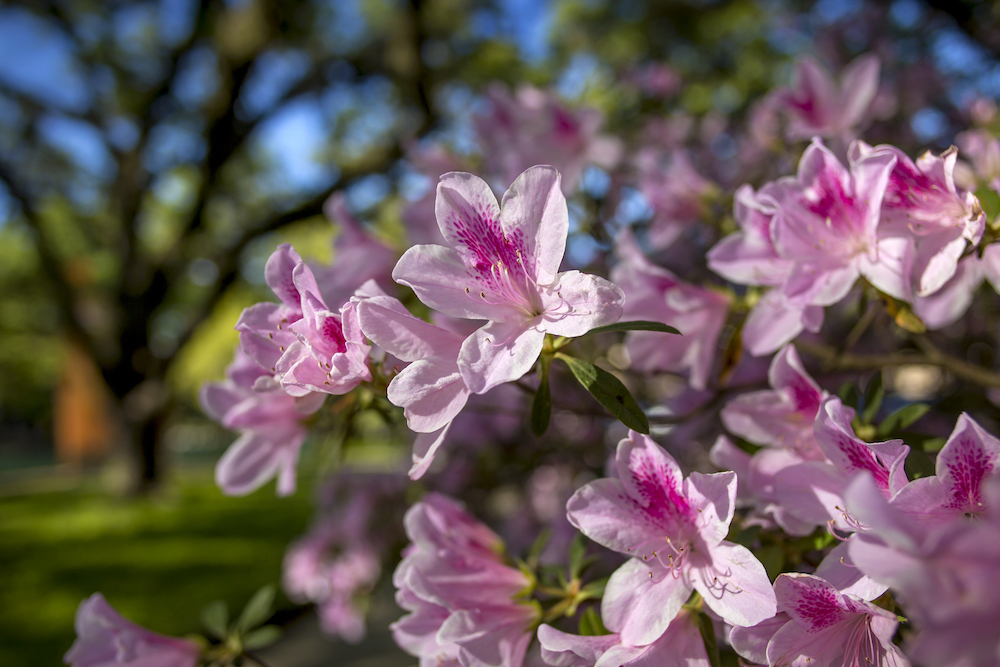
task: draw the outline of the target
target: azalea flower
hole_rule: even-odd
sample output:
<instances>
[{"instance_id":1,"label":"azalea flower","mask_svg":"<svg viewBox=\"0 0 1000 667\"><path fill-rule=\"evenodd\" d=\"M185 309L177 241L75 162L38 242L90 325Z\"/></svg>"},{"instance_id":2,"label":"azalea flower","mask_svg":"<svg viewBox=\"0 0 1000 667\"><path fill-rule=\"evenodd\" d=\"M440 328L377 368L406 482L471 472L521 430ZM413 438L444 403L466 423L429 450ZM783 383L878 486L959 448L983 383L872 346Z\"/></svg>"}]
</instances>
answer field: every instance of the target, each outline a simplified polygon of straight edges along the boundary
<instances>
[{"instance_id":1,"label":"azalea flower","mask_svg":"<svg viewBox=\"0 0 1000 667\"><path fill-rule=\"evenodd\" d=\"M300 448L307 434L303 419L319 409L325 397L322 393L310 394L300 398L293 397L267 382L261 388L261 379L270 380L271 376L238 348L234 360L227 370L228 380L203 384L199 394L200 404L207 415L228 429L240 431L242 436L231 445L216 465L216 484L228 495L245 495L254 491L274 477L278 479L277 492L280 497L295 493L296 469Z\"/></svg>"},{"instance_id":2,"label":"azalea flower","mask_svg":"<svg viewBox=\"0 0 1000 667\"><path fill-rule=\"evenodd\" d=\"M774 589L780 614L757 628L734 628L730 637L733 648L749 661L775 666L806 667L837 665L848 667L879 665L887 667L907 667L910 663L891 640L899 623L895 614L853 596L843 594L830 584L819 577L807 574L785 573L776 578ZM768 633L772 632L762 656L760 648Z\"/></svg>"},{"instance_id":3,"label":"azalea flower","mask_svg":"<svg viewBox=\"0 0 1000 667\"><path fill-rule=\"evenodd\" d=\"M755 444L790 450L803 459L814 460L823 460L824 456L814 438L813 425L821 403L826 394L807 373L793 345L787 345L774 356L768 371L769 383L772 389L743 394L728 402L721 412L721 419L727 430Z\"/></svg>"},{"instance_id":4,"label":"azalea flower","mask_svg":"<svg viewBox=\"0 0 1000 667\"><path fill-rule=\"evenodd\" d=\"M620 319L624 297L621 290L607 280L575 271L557 272L567 243L568 213L557 170L547 166L531 167L517 178L499 205L486 182L468 173L446 173L437 187L436 213L441 232L451 247L420 245L411 247L397 263L392 276L398 283L412 288L421 302L449 316L489 321L464 341L458 357L459 369L467 387L474 393L483 393L500 384L516 380L529 371L541 351L545 334L579 336L594 328Z\"/></svg>"},{"instance_id":5,"label":"azalea flower","mask_svg":"<svg viewBox=\"0 0 1000 667\"><path fill-rule=\"evenodd\" d=\"M413 466L409 474L414 479L421 477L430 465L453 420L467 403L470 393L459 370L458 359L464 338L453 332L423 321L410 314L402 303L392 297L380 296L362 300L358 305L358 315L362 330L371 341L403 362L411 362L388 383L387 396L390 402L403 408L408 428L425 436L418 439L414 449Z\"/></svg>"},{"instance_id":6,"label":"azalea flower","mask_svg":"<svg viewBox=\"0 0 1000 667\"><path fill-rule=\"evenodd\" d=\"M896 164L889 178L882 204L882 220L879 234L912 237L916 244L913 273L917 296L926 296L936 292L955 274L957 264L968 244L977 245L985 232L986 216L973 192L959 192L953 178L958 153L954 147L937 156L927 152L914 162L899 149L889 145L871 146L858 140L851 147L851 162L881 152L896 156Z\"/></svg>"},{"instance_id":7,"label":"azalea flower","mask_svg":"<svg viewBox=\"0 0 1000 667\"><path fill-rule=\"evenodd\" d=\"M339 191L330 197L324 205L324 215L336 225L339 231L334 243L334 255L332 263L328 266L311 267L325 303L337 305L348 302L357 289L369 280L373 280L380 286L391 285L391 272L399 256L395 250L373 237L348 209L345 195Z\"/></svg>"},{"instance_id":8,"label":"azalea flower","mask_svg":"<svg viewBox=\"0 0 1000 667\"><path fill-rule=\"evenodd\" d=\"M892 504L901 511L913 515L919 526L926 528L948 524L961 517L980 517L986 510L983 485L996 475L1000 455L1000 440L988 433L966 413L962 413L958 419L955 428L936 458L936 475L915 480L906 485L892 500Z\"/></svg>"},{"instance_id":9,"label":"azalea flower","mask_svg":"<svg viewBox=\"0 0 1000 667\"><path fill-rule=\"evenodd\" d=\"M621 158L623 145L616 137L598 134L604 121L602 114L595 108L569 109L551 94L529 85L522 85L513 95L504 84L496 83L488 87L487 97L492 104L492 113L476 118L477 136L482 146L487 172L504 184L513 182L521 172L535 164L553 164L563 175L562 187L566 193L574 190L586 165L593 164L607 169L614 168Z\"/></svg>"},{"instance_id":10,"label":"azalea flower","mask_svg":"<svg viewBox=\"0 0 1000 667\"><path fill-rule=\"evenodd\" d=\"M641 151L637 161L639 169L639 188L649 202L654 212L649 231L649 241L654 248L661 249L668 247L683 233L686 227L700 220L706 211L706 198L717 190L715 185L698 174L687 155L681 151L675 151L671 154L668 167L664 168L661 163L659 152L651 150Z\"/></svg>"},{"instance_id":11,"label":"azalea flower","mask_svg":"<svg viewBox=\"0 0 1000 667\"><path fill-rule=\"evenodd\" d=\"M851 62L841 74L838 86L827 72L812 59L804 58L797 64L794 81L791 88L778 95L778 99L791 119L786 133L790 139L807 139L818 136L850 140L855 131L862 123L878 92L880 61L875 55L864 55Z\"/></svg>"},{"instance_id":12,"label":"azalea flower","mask_svg":"<svg viewBox=\"0 0 1000 667\"><path fill-rule=\"evenodd\" d=\"M851 408L844 406L838 396L828 396L820 406L814 425L814 436L827 461L808 461L782 469L775 478L775 495L779 503L800 520L820 525L831 521L838 529L850 532L857 529L857 524L846 510L843 492L857 472L870 473L883 496L889 499L908 483L903 465L910 448L898 440L875 443L867 443L856 436L851 425L856 412Z\"/></svg>"},{"instance_id":13,"label":"azalea flower","mask_svg":"<svg viewBox=\"0 0 1000 667\"><path fill-rule=\"evenodd\" d=\"M201 648L193 642L157 634L125 619L110 605L100 593L96 593L81 603L77 610L75 622L77 637L69 651L64 655L64 662L74 667L194 667L200 662Z\"/></svg>"},{"instance_id":14,"label":"azalea flower","mask_svg":"<svg viewBox=\"0 0 1000 667\"><path fill-rule=\"evenodd\" d=\"M541 654L546 663L558 667L643 667L647 666L668 667L709 667L710 663L701 634L691 613L682 609L668 626L662 635L650 644L642 646L633 646L623 643L620 633L595 636L582 636L565 633L545 624L540 626L537 633L541 648Z\"/></svg>"},{"instance_id":15,"label":"azalea flower","mask_svg":"<svg viewBox=\"0 0 1000 667\"><path fill-rule=\"evenodd\" d=\"M517 596L530 588L530 582L522 572L503 563L501 538L470 515L454 501L438 494L430 494L407 512L404 522L407 535L412 540L393 576L397 603L409 613L391 626L394 638L404 650L420 658L422 666L460 664L464 667L520 667L532 635L529 630L539 618L537 606L517 600Z\"/></svg>"},{"instance_id":16,"label":"azalea flower","mask_svg":"<svg viewBox=\"0 0 1000 667\"><path fill-rule=\"evenodd\" d=\"M775 598L763 566L747 548L724 540L734 513L737 477L731 472L706 475L694 472L685 481L675 460L648 437L632 432L618 444L616 459L618 479L601 479L583 486L567 503L567 517L584 535L615 551L632 556L609 580L602 603L602 617L608 626L619 628L623 642L632 646L648 646L663 634L693 590L698 591L710 609L733 625L753 625L775 614Z\"/></svg>"},{"instance_id":17,"label":"azalea flower","mask_svg":"<svg viewBox=\"0 0 1000 667\"><path fill-rule=\"evenodd\" d=\"M647 259L628 229L623 229L615 246L619 262L612 271L612 278L622 289L626 297L624 315L630 318L657 321L676 327L684 335L665 343L662 334L651 332L628 332L626 342L633 369L644 371L689 371L689 382L694 389L706 389L716 355L718 338L728 316L730 300L725 294L696 286L681 280L669 271L652 263Z\"/></svg>"},{"instance_id":18,"label":"azalea flower","mask_svg":"<svg viewBox=\"0 0 1000 667\"><path fill-rule=\"evenodd\" d=\"M959 664L983 667L995 665L1000 647L995 629L1000 621L1000 609L995 592L1000 575L1000 522L996 508L1000 507L1000 489L994 478L981 488L984 510L980 520L970 521L961 516L944 525L927 527L916 517L882 497L870 476L862 475L851 483L844 495L850 511L865 528L850 540L850 552L854 565L875 580L892 587L899 599L905 599L907 616L918 630L908 645L908 653L920 664L938 667Z\"/></svg>"}]
</instances>

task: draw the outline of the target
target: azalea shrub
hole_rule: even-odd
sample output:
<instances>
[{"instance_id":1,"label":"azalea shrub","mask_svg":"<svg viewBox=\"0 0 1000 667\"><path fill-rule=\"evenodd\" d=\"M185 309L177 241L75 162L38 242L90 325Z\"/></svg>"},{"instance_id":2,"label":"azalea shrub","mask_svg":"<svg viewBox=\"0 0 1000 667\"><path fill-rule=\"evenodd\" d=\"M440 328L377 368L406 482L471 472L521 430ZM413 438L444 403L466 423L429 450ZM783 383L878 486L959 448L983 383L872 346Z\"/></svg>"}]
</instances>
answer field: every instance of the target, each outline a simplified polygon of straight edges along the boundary
<instances>
[{"instance_id":1,"label":"azalea shrub","mask_svg":"<svg viewBox=\"0 0 1000 667\"><path fill-rule=\"evenodd\" d=\"M304 442L326 460L313 530L289 547L281 580L291 601L314 605L323 631L352 643L364 638L367 601L380 580L391 580L402 615L391 627L397 645L425 665L475 667L759 664L773 666L879 665L982 666L1000 664L1000 605L992 587L1000 575L1000 480L997 473L1000 377L974 356L978 339L995 335L1000 273L1000 150L994 106L979 100L952 148L919 152L885 125L869 136L887 90L877 56L864 54L835 75L812 60L801 60L788 87L767 93L728 135L733 151L706 150L704 137L664 129L664 118L651 112L638 132L612 134L597 109L572 107L547 90L496 84L485 92L489 105L468 118L480 152L463 151L443 140L414 144L406 162L413 178L428 185L401 209L406 246L354 218L339 193L326 208L339 230L332 265L310 264L290 244L276 247L263 272L275 299L247 308L234 324L241 339L226 379L202 387L203 411L238 436L216 467L216 483L228 495L248 494L274 481L277 495L295 494ZM273 640L277 629L266 625L272 593L265 588L231 625L224 610L206 609L204 638L171 639L131 624L97 594L81 604L69 665L251 665L255 649ZM652 99L668 97L679 84L666 66L622 82ZM406 456L351 457L376 445Z\"/></svg>"}]
</instances>

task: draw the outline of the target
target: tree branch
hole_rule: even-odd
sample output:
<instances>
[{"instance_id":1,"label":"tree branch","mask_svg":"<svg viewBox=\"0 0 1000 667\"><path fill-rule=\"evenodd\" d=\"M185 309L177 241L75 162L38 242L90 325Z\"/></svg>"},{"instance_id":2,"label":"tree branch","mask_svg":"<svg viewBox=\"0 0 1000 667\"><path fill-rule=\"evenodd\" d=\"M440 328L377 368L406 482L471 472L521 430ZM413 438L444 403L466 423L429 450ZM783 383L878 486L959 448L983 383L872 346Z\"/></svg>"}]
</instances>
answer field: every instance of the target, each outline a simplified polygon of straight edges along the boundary
<instances>
[{"instance_id":1,"label":"tree branch","mask_svg":"<svg viewBox=\"0 0 1000 667\"><path fill-rule=\"evenodd\" d=\"M888 367L916 364L926 364L940 367L960 378L985 387L1000 388L1000 375L986 369L940 351L924 336L914 336L914 342L922 352L908 351L880 354L856 354L838 351L835 347L822 343L800 340L796 340L795 345L797 349L819 359L827 370L852 371L877 370Z\"/></svg>"}]
</instances>

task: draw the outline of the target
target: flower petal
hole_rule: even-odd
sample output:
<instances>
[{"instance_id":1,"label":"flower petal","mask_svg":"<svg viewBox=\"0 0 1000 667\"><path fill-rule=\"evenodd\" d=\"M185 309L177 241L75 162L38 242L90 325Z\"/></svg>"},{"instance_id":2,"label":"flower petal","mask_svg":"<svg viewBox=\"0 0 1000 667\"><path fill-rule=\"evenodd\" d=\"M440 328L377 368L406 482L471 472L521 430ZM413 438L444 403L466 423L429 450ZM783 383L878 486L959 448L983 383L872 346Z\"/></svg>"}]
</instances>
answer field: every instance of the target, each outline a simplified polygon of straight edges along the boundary
<instances>
[{"instance_id":1,"label":"flower petal","mask_svg":"<svg viewBox=\"0 0 1000 667\"><path fill-rule=\"evenodd\" d=\"M527 248L531 263L530 271L534 274L539 283L546 284L556 277L564 253L568 230L568 210L561 186L560 173L552 166L542 165L529 168L518 176L504 195L501 203L500 220L505 235L514 238L524 238L527 242Z\"/></svg>"},{"instance_id":2,"label":"flower petal","mask_svg":"<svg viewBox=\"0 0 1000 667\"><path fill-rule=\"evenodd\" d=\"M616 322L621 318L625 296L621 289L613 283L600 277L575 271L559 273L555 280L541 295L543 315L539 328L547 333L569 337L581 336L591 329Z\"/></svg>"},{"instance_id":3,"label":"flower petal","mask_svg":"<svg viewBox=\"0 0 1000 667\"><path fill-rule=\"evenodd\" d=\"M458 359L458 365L466 385L472 393L483 394L498 385L519 379L529 371L541 352L545 334L534 327L532 321L526 322L522 319L508 322L492 321L475 332L464 341Z\"/></svg>"},{"instance_id":4,"label":"flower petal","mask_svg":"<svg viewBox=\"0 0 1000 667\"><path fill-rule=\"evenodd\" d=\"M622 643L639 646L652 643L662 635L691 593L692 587L684 576L674 577L668 572L656 582L650 567L661 567L657 564L650 565L636 559L631 559L619 568L609 579L601 606L601 616L607 628L621 633Z\"/></svg>"},{"instance_id":5,"label":"flower petal","mask_svg":"<svg viewBox=\"0 0 1000 667\"><path fill-rule=\"evenodd\" d=\"M690 578L707 605L729 624L746 627L752 626L774 616L777 610L774 592L763 565L747 547L724 541L710 548L710 563L691 572Z\"/></svg>"}]
</instances>

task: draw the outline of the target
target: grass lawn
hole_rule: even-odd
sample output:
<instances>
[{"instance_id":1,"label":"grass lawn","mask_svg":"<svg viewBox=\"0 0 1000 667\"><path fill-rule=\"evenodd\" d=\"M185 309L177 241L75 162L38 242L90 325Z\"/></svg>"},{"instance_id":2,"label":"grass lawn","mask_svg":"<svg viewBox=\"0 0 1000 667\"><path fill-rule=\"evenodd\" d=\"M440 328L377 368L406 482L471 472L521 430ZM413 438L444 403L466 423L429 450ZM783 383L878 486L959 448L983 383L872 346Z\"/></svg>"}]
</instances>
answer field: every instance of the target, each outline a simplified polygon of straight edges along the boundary
<instances>
[{"instance_id":1,"label":"grass lawn","mask_svg":"<svg viewBox=\"0 0 1000 667\"><path fill-rule=\"evenodd\" d=\"M233 613L239 611L252 593L266 583L279 583L281 561L288 542L306 530L312 511L310 488L302 488L291 498L276 498L273 483L247 498L226 498L216 489L209 472L185 472L154 497L140 500L113 498L88 485L76 490L0 498L0 663L5 667L58 665L74 639L73 618L79 602L98 590L125 616L160 633L182 635L198 631L200 609L212 600L224 599Z\"/></svg>"}]
</instances>

